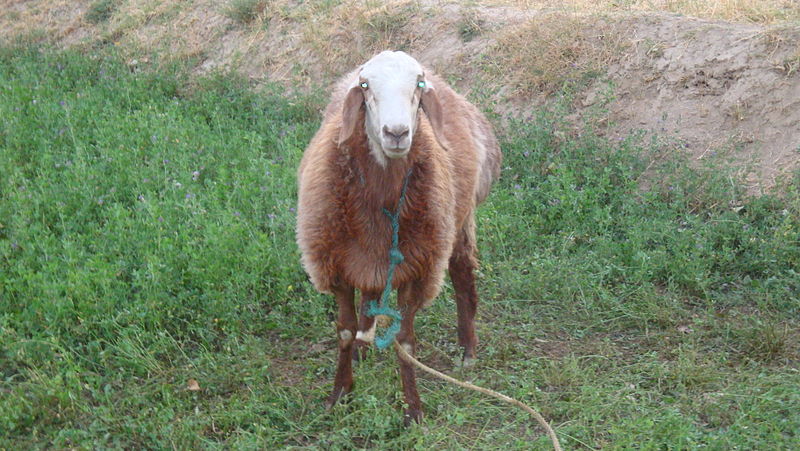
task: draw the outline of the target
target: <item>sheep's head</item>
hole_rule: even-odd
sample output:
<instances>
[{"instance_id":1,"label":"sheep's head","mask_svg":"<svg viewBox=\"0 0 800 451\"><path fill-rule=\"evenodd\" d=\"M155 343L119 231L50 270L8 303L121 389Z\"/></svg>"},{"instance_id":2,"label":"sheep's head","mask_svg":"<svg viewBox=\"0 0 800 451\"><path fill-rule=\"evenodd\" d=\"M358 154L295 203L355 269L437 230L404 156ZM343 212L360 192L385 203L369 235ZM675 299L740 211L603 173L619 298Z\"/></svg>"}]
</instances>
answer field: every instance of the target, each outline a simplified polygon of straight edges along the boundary
<instances>
[{"instance_id":1,"label":"sheep's head","mask_svg":"<svg viewBox=\"0 0 800 451\"><path fill-rule=\"evenodd\" d=\"M437 133L441 123L441 116L439 104L434 88L426 78L423 67L413 58L404 52L384 51L371 59L361 67L352 83L344 101L340 142L343 142L351 136L355 128L362 125L357 123L360 107L365 107L364 126L368 139L371 153L381 165L385 165L388 159L403 158L408 154L417 128L419 107L423 108Z\"/></svg>"}]
</instances>

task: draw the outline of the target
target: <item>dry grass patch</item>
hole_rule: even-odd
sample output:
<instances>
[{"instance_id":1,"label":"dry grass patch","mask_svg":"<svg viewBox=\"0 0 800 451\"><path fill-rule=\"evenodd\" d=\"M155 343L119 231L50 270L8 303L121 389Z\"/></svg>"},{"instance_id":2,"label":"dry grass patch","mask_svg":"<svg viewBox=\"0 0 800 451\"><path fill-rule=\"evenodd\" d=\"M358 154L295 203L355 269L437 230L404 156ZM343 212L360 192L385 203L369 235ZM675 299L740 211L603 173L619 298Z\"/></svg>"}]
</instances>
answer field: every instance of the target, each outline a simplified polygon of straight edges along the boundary
<instances>
[{"instance_id":1,"label":"dry grass patch","mask_svg":"<svg viewBox=\"0 0 800 451\"><path fill-rule=\"evenodd\" d=\"M800 20L800 4L795 0L709 0L705 1L689 0L566 0L562 1L554 0L497 0L478 2L483 5L500 5L534 9L553 9L585 13L621 12L634 11L662 11L702 18L765 24Z\"/></svg>"},{"instance_id":2,"label":"dry grass patch","mask_svg":"<svg viewBox=\"0 0 800 451\"><path fill-rule=\"evenodd\" d=\"M707 1L685 0L641 0L635 2L635 9L650 10L662 10L695 17L719 19L737 22L745 22L767 24L785 21L795 21L800 20L800 5L794 0L715 0Z\"/></svg>"},{"instance_id":3,"label":"dry grass patch","mask_svg":"<svg viewBox=\"0 0 800 451\"><path fill-rule=\"evenodd\" d=\"M616 32L612 24L597 18L559 13L551 13L538 16L518 27L508 29L497 36L497 40L487 53L491 56L484 61L484 68L492 77L502 79L513 95L529 95L539 92L550 93L561 87L564 82L580 82L604 72L607 65L618 57L629 44L624 41L621 34Z\"/></svg>"},{"instance_id":4,"label":"dry grass patch","mask_svg":"<svg viewBox=\"0 0 800 451\"><path fill-rule=\"evenodd\" d=\"M25 37L48 42L57 42L62 41L71 42L76 34L78 39L83 36L82 29L86 22L85 16L90 7L89 2L73 2L66 0L51 0L49 1L10 2L4 2L4 6L0 8L0 38L11 40L15 38Z\"/></svg>"},{"instance_id":5,"label":"dry grass patch","mask_svg":"<svg viewBox=\"0 0 800 451\"><path fill-rule=\"evenodd\" d=\"M303 30L303 41L323 63L329 74L338 74L363 62L377 52L389 48L409 51L425 38L421 32L427 15L432 14L430 9L424 8L418 0L395 1L386 3L372 2L365 2L350 0L316 17L316 21L307 23Z\"/></svg>"}]
</instances>

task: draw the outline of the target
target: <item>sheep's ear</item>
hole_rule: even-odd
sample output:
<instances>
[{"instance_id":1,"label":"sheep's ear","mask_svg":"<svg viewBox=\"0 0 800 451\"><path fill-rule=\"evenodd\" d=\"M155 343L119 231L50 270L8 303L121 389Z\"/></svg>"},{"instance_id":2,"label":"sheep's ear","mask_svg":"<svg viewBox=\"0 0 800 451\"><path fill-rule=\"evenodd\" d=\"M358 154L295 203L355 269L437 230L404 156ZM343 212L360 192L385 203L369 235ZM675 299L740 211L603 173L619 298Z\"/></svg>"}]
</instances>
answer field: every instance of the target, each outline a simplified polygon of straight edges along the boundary
<instances>
[{"instance_id":1,"label":"sheep's ear","mask_svg":"<svg viewBox=\"0 0 800 451\"><path fill-rule=\"evenodd\" d=\"M444 130L444 120L442 108L439 96L436 89L428 83L422 93L420 102L422 108L430 122L437 139L442 146L446 148L443 130Z\"/></svg>"},{"instance_id":2,"label":"sheep's ear","mask_svg":"<svg viewBox=\"0 0 800 451\"><path fill-rule=\"evenodd\" d=\"M364 102L364 98L363 93L360 87L357 85L348 91L343 103L341 127L339 137L339 144L340 144L348 140L354 132L359 115L360 110Z\"/></svg>"}]
</instances>

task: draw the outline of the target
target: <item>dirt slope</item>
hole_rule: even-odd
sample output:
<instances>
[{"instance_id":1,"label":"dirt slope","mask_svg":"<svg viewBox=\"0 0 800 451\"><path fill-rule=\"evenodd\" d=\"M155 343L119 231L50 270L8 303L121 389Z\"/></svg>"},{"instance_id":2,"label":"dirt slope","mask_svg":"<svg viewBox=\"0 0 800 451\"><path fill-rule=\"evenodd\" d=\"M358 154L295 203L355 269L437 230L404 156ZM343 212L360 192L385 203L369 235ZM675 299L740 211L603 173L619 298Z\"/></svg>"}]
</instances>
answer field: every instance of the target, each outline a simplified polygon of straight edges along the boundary
<instances>
[{"instance_id":1,"label":"dirt slope","mask_svg":"<svg viewBox=\"0 0 800 451\"><path fill-rule=\"evenodd\" d=\"M69 2L62 0L11 2L0 10L0 37L8 39L27 34L68 46L116 45L127 55L132 66L148 64L153 57L190 59L200 73L223 67L246 73L257 84L275 80L293 91L323 86L382 48L403 48L448 77L457 88L498 113L525 116L549 101L549 94L566 79L591 80L581 85L576 107L580 110L604 103L608 135L619 136L640 130L675 139L677 151L689 151L696 160L706 158L721 149L731 153L739 164L751 164L754 170L747 182L751 191L767 188L800 167L800 25L766 26L689 18L667 13L582 14L508 7L466 6L457 3L405 1L369 6L363 2L349 1L328 5L281 0L255 3L258 8L247 20L238 19L223 5L210 0L171 2L156 0L131 0L117 2L107 18L90 24L86 14L100 2Z\"/></svg>"},{"instance_id":2,"label":"dirt slope","mask_svg":"<svg viewBox=\"0 0 800 451\"><path fill-rule=\"evenodd\" d=\"M800 78L797 74L800 47L797 31L770 32L760 27L697 20L665 15L654 17L638 17L631 22L630 36L638 43L630 56L609 67L608 74L618 87L618 98L612 105L613 116L620 124L616 132L623 133L636 129L651 130L680 138L696 158L704 158L717 150L728 148L741 163L754 163L756 170L749 179L753 187L760 181L768 185L774 184L776 177L797 168L800 161Z\"/></svg>"}]
</instances>

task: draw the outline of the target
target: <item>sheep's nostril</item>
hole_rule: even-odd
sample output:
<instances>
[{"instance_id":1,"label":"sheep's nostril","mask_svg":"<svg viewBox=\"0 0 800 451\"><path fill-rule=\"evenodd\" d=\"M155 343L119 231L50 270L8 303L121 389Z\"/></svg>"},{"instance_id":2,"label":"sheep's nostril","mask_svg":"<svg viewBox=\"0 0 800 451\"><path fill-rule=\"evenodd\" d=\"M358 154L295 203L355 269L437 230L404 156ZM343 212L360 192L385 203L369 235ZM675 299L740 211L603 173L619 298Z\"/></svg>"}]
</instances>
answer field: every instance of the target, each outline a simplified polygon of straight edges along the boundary
<instances>
[{"instance_id":1,"label":"sheep's nostril","mask_svg":"<svg viewBox=\"0 0 800 451\"><path fill-rule=\"evenodd\" d=\"M383 132L386 137L397 140L399 141L408 135L409 131L408 126L402 125L399 126L395 126L391 128L387 126L383 126Z\"/></svg>"}]
</instances>

